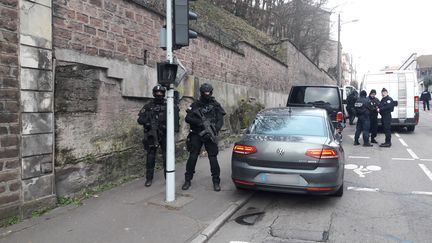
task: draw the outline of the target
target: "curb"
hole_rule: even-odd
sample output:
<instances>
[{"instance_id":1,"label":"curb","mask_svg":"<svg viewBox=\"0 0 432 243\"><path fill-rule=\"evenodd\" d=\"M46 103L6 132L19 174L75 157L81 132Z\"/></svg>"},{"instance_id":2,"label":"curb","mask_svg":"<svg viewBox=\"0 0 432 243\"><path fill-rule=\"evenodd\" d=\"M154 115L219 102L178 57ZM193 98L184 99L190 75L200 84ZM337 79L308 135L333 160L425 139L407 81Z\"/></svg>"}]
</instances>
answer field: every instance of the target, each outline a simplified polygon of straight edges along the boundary
<instances>
[{"instance_id":1,"label":"curb","mask_svg":"<svg viewBox=\"0 0 432 243\"><path fill-rule=\"evenodd\" d=\"M232 204L219 216L209 225L196 237L190 242L192 243L204 243L208 241L224 224L230 217L242 207L250 200L254 193L250 193L250 194Z\"/></svg>"}]
</instances>

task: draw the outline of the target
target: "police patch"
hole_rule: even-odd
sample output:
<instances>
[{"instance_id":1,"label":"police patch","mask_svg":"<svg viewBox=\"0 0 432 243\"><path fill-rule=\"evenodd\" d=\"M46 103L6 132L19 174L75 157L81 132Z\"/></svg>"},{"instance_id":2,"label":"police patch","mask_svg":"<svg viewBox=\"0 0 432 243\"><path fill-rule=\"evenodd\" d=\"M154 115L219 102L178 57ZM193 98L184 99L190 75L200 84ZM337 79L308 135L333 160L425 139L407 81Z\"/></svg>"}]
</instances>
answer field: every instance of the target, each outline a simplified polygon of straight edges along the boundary
<instances>
[{"instance_id":1,"label":"police patch","mask_svg":"<svg viewBox=\"0 0 432 243\"><path fill-rule=\"evenodd\" d=\"M389 100L387 100L387 103L391 103L391 101Z\"/></svg>"}]
</instances>

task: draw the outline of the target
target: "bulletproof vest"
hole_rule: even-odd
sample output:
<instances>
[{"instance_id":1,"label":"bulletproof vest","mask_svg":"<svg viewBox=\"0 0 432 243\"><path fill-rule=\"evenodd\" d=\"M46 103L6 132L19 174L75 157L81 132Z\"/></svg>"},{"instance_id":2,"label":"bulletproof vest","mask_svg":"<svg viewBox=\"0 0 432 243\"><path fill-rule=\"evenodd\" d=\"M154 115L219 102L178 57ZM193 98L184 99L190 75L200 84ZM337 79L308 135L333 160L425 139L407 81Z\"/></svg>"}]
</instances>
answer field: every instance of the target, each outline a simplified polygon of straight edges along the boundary
<instances>
[{"instance_id":1,"label":"bulletproof vest","mask_svg":"<svg viewBox=\"0 0 432 243\"><path fill-rule=\"evenodd\" d=\"M152 113L151 118L152 119L153 119L157 122L159 126L163 125L164 127L166 124L166 103L159 104L155 103L154 102L150 108L150 112Z\"/></svg>"},{"instance_id":2,"label":"bulletproof vest","mask_svg":"<svg viewBox=\"0 0 432 243\"><path fill-rule=\"evenodd\" d=\"M369 111L367 107L369 100L365 97L360 97L356 102L354 105L357 115L369 114Z\"/></svg>"}]
</instances>

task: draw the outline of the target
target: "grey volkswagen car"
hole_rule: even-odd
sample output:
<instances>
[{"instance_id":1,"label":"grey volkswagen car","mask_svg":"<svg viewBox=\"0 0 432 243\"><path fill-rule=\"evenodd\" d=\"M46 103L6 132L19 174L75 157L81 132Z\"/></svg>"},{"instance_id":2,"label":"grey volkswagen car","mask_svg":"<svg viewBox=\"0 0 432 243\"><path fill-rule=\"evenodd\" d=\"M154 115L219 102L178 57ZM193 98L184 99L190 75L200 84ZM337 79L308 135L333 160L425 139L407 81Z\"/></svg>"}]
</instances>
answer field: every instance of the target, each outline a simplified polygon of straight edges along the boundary
<instances>
[{"instance_id":1,"label":"grey volkswagen car","mask_svg":"<svg viewBox=\"0 0 432 243\"><path fill-rule=\"evenodd\" d=\"M324 109L309 107L285 107L279 108L265 109L259 113L240 141L234 145L232 156L232 178L236 187L240 189L252 189L281 192L296 193L304 193L343 196L344 158L344 151L341 144L338 140L331 120Z\"/></svg>"}]
</instances>

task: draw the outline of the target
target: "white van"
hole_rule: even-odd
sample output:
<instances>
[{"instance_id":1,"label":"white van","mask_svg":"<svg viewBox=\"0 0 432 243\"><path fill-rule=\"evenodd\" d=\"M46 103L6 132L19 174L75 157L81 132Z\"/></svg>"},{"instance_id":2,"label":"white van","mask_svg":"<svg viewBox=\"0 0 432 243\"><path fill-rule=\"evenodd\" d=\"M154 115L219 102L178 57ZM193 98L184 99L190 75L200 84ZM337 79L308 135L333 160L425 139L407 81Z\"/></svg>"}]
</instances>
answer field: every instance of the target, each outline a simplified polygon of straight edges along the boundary
<instances>
[{"instance_id":1,"label":"white van","mask_svg":"<svg viewBox=\"0 0 432 243\"><path fill-rule=\"evenodd\" d=\"M410 131L414 131L419 119L419 107L418 84L415 71L403 70L404 71L397 70L395 71L388 71L376 73L369 73L365 75L361 86L361 90L365 90L369 93L374 88L377 92L377 98L381 100L382 99L381 92L382 88L387 88L389 95L395 101L397 101L397 105L392 113L392 126L406 127ZM379 117L379 125L381 125L380 116Z\"/></svg>"}]
</instances>

